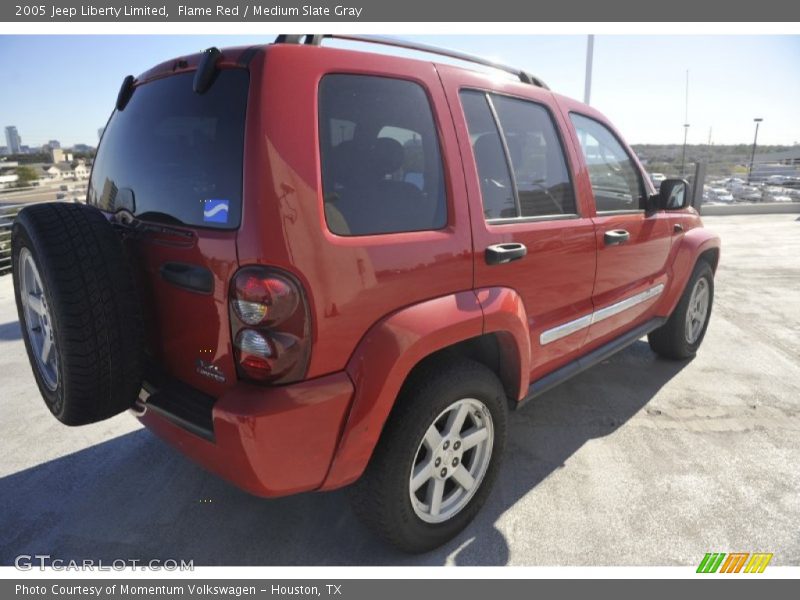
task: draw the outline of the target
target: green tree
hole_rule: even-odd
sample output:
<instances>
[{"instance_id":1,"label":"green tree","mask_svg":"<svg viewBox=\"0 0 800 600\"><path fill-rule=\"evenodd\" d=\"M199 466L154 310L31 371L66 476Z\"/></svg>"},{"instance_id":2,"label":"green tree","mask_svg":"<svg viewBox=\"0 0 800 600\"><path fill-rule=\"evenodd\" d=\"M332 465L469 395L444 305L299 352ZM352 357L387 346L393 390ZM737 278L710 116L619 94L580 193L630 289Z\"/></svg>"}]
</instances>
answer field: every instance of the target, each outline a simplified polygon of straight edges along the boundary
<instances>
[{"instance_id":1,"label":"green tree","mask_svg":"<svg viewBox=\"0 0 800 600\"><path fill-rule=\"evenodd\" d=\"M19 166L16 171L18 176L17 187L23 187L29 185L33 181L37 180L37 175L35 170L31 167L27 166Z\"/></svg>"}]
</instances>

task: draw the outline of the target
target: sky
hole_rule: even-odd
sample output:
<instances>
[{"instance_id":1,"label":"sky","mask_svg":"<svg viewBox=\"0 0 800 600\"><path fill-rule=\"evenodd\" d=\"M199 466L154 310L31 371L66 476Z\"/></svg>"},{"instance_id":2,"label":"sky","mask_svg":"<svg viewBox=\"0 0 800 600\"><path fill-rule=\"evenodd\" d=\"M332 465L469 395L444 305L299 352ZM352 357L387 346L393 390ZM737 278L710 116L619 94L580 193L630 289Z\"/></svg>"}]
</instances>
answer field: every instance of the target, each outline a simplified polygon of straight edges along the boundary
<instances>
[{"instance_id":1,"label":"sky","mask_svg":"<svg viewBox=\"0 0 800 600\"><path fill-rule=\"evenodd\" d=\"M710 135L714 144L752 143L755 117L763 118L759 132L759 144L800 144L800 36L734 36L730 35L660 36L604 35L595 37L591 104L612 120L630 143L683 143L683 123L690 123L688 144L706 144ZM140 73L158 62L209 47L271 42L273 35L258 36L162 35L74 35L18 36L0 35L0 127L16 125L25 145L39 146L54 138L66 146L76 143L97 144L97 129L104 125L112 109L123 76ZM587 35L479 35L403 36L399 37L479 55L525 69L541 77L556 92L583 100ZM380 47L337 42L331 44L375 51ZM686 70L689 74L688 121L685 116ZM6 143L0 132L0 146Z\"/></svg>"}]
</instances>

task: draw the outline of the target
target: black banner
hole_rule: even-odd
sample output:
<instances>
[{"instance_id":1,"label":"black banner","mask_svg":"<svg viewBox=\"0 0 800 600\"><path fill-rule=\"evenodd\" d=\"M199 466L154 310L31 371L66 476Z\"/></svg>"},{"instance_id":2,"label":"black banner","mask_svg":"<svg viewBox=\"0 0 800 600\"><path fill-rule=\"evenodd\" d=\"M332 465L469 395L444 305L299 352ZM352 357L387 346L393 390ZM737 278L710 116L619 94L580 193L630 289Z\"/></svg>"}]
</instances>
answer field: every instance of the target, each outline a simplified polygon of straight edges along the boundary
<instances>
[{"instance_id":1,"label":"black banner","mask_svg":"<svg viewBox=\"0 0 800 600\"><path fill-rule=\"evenodd\" d=\"M732 3L698 2L694 0L672 0L668 2L643 2L639 0L623 0L556 2L526 2L518 0L494 0L483 2L412 0L394 1L354 0L303 2L284 0L278 3L196 0L131 0L124 2L117 0L59 0L55 2L18 2L0 3L0 21L25 22L306 22L516 22L525 21L548 22L659 22L783 22L800 20L800 3L783 0L763 0L757 3ZM679 29L671 28L669 33L682 33Z\"/></svg>"},{"instance_id":2,"label":"black banner","mask_svg":"<svg viewBox=\"0 0 800 600\"><path fill-rule=\"evenodd\" d=\"M75 579L7 581L0 582L0 597L5 599L56 600L85 600L89 599L116 600L145 599L149 600L172 599L211 600L249 598L260 600L287 598L302 600L320 599L343 600L398 600L444 598L458 598L464 600L495 598L532 598L547 594L558 596L593 598L622 593L657 599L690 598L708 594L723 595L732 599L760 594L788 592L797 583L791 580L734 578L698 581L702 576L695 579L678 579L655 582L651 580L540 580L511 579L493 580L448 579L356 580L349 579L327 580L172 580L168 579L112 580L79 580Z\"/></svg>"}]
</instances>

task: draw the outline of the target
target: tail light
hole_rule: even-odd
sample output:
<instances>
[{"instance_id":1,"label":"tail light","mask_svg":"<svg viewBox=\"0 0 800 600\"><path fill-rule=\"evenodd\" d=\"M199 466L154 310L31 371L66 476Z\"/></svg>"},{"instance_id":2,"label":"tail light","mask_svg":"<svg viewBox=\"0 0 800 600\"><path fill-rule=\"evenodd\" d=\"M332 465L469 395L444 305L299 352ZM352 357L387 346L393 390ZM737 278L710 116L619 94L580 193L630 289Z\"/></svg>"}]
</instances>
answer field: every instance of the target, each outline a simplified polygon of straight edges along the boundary
<instances>
[{"instance_id":1,"label":"tail light","mask_svg":"<svg viewBox=\"0 0 800 600\"><path fill-rule=\"evenodd\" d=\"M293 277L282 271L260 266L250 266L239 269L232 281L229 302L235 354L240 375L249 379L267 383L289 383L302 379L306 372L310 355L310 322L308 306L301 286Z\"/></svg>"}]
</instances>

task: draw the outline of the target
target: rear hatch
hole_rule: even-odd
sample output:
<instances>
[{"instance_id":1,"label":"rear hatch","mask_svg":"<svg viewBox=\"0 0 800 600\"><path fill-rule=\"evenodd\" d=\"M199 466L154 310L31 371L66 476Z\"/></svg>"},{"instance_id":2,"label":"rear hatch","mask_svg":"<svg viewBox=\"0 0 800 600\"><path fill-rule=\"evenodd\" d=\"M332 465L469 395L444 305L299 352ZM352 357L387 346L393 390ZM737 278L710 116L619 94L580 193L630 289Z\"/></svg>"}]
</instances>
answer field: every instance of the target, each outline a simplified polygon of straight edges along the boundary
<instances>
[{"instance_id":1,"label":"rear hatch","mask_svg":"<svg viewBox=\"0 0 800 600\"><path fill-rule=\"evenodd\" d=\"M237 268L236 235L241 216L245 115L249 83L249 72L243 68L221 68L212 86L203 93L193 91L194 71L156 78L136 86L126 106L113 112L100 143L88 190L88 202L105 211L133 217L128 244L137 271L147 330L147 352L153 374L165 374L215 397L237 380L232 350L227 298L229 281Z\"/></svg>"}]
</instances>

